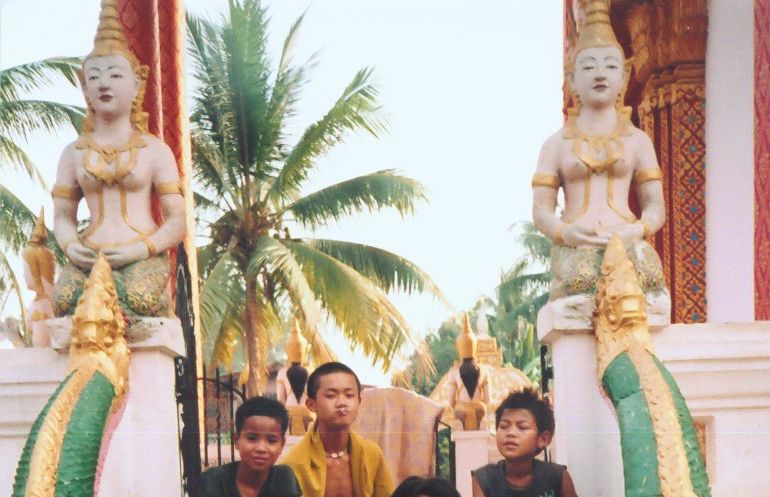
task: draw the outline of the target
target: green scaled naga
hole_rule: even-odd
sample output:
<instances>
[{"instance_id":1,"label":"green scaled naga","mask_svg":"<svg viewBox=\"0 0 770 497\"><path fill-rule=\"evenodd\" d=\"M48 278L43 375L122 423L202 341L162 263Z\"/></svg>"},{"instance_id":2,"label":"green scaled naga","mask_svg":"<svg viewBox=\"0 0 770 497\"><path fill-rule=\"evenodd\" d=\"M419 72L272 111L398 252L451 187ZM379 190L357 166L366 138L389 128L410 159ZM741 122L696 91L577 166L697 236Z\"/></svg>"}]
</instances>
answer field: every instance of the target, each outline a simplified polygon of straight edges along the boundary
<instances>
[{"instance_id":1,"label":"green scaled naga","mask_svg":"<svg viewBox=\"0 0 770 497\"><path fill-rule=\"evenodd\" d=\"M653 351L647 322L646 301L639 284L636 271L620 239L614 235L605 251L599 284L597 288L594 327L597 343L597 370L599 378L617 413L620 429L626 497L711 497L709 483L692 420L684 399L674 379Z\"/></svg>"},{"instance_id":2,"label":"green scaled naga","mask_svg":"<svg viewBox=\"0 0 770 497\"><path fill-rule=\"evenodd\" d=\"M18 464L12 497L90 497L95 495L98 465L108 418L120 406L128 379L129 351L125 338L125 321L119 304L110 266L101 253L90 274L72 320L72 340L70 350L70 372L52 396L34 423Z\"/></svg>"}]
</instances>

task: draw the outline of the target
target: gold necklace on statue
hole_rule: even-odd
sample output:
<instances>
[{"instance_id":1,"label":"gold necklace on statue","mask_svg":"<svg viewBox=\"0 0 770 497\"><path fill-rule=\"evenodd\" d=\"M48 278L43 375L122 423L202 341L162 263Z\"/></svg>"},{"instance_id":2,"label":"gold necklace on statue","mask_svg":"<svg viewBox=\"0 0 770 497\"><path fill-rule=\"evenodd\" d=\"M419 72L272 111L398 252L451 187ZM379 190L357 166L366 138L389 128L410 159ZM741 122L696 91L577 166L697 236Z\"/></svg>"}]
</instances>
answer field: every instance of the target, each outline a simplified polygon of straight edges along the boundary
<instances>
[{"instance_id":1,"label":"gold necklace on statue","mask_svg":"<svg viewBox=\"0 0 770 497\"><path fill-rule=\"evenodd\" d=\"M565 139L572 140L572 152L590 172L584 181L583 203L580 212L568 219L565 218L565 222L570 223L575 221L581 217L588 211L591 192L591 178L594 174L599 175L607 171L607 203L611 210L623 219L632 222L636 220L635 216L623 212L616 204L614 198L614 176L612 168L615 163L622 158L625 151L623 137L628 136L630 124L629 112L624 110L618 114L618 121L614 130L607 135L595 134L591 135L578 128L576 115L572 115L568 118L563 135Z\"/></svg>"},{"instance_id":2,"label":"gold necklace on statue","mask_svg":"<svg viewBox=\"0 0 770 497\"><path fill-rule=\"evenodd\" d=\"M579 128L575 118L569 119L563 137L572 140L572 151L575 155L589 170L593 174L601 174L612 169L613 164L623 156L624 150L623 136L627 136L629 121L620 117L614 130L608 134L588 134Z\"/></svg>"},{"instance_id":3,"label":"gold necklace on statue","mask_svg":"<svg viewBox=\"0 0 770 497\"><path fill-rule=\"evenodd\" d=\"M146 146L146 142L142 138L140 133L133 131L130 137L124 144L117 146L98 144L90 133L82 136L76 144L76 148L84 150L83 157L83 168L98 181L110 186L120 181L132 171L136 165L138 149ZM123 152L129 152L129 157L125 162L121 161ZM95 164L91 159L92 153L97 153ZM106 170L107 164L115 164L111 170Z\"/></svg>"}]
</instances>

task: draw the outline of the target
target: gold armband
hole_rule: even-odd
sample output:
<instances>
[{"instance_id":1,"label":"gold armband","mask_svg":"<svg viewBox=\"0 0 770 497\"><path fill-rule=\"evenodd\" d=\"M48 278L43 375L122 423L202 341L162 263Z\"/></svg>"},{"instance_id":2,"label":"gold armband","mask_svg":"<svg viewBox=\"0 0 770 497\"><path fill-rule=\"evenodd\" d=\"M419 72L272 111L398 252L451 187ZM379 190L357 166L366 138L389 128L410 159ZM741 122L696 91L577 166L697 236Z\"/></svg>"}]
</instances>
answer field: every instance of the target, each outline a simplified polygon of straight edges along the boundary
<instances>
[{"instance_id":1,"label":"gold armband","mask_svg":"<svg viewBox=\"0 0 770 497\"><path fill-rule=\"evenodd\" d=\"M141 240L146 246L148 250L148 258L151 257L155 256L157 253L157 248L153 241L150 238L146 237L142 237Z\"/></svg>"},{"instance_id":2,"label":"gold armband","mask_svg":"<svg viewBox=\"0 0 770 497\"><path fill-rule=\"evenodd\" d=\"M58 184L55 184L52 189L51 192L52 197L57 198L62 198L70 200L77 201L82 197L82 191L79 186L70 186Z\"/></svg>"},{"instance_id":3,"label":"gold armband","mask_svg":"<svg viewBox=\"0 0 770 497\"><path fill-rule=\"evenodd\" d=\"M541 173L535 173L532 178L531 185L533 187L546 187L556 189L558 189L560 185L559 177L557 175Z\"/></svg>"},{"instance_id":4,"label":"gold armband","mask_svg":"<svg viewBox=\"0 0 770 497\"><path fill-rule=\"evenodd\" d=\"M640 171L637 172L634 177L635 182L639 185L649 181L662 181L663 179L662 171L656 167L651 168Z\"/></svg>"},{"instance_id":5,"label":"gold armband","mask_svg":"<svg viewBox=\"0 0 770 497\"><path fill-rule=\"evenodd\" d=\"M154 186L155 190L158 195L173 194L183 194L182 189L179 182L168 182L166 183L159 183Z\"/></svg>"}]
</instances>

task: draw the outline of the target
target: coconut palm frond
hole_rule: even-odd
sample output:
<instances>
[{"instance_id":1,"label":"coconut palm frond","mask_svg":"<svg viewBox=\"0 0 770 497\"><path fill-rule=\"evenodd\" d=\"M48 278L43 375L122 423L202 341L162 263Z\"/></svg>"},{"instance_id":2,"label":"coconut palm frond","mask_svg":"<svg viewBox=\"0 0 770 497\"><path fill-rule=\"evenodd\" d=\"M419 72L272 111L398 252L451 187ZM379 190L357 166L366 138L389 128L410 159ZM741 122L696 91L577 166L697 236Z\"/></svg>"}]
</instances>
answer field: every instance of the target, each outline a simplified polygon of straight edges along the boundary
<instances>
[{"instance_id":1,"label":"coconut palm frond","mask_svg":"<svg viewBox=\"0 0 770 497\"><path fill-rule=\"evenodd\" d=\"M377 100L378 91L370 82L372 69L362 69L356 75L340 97L326 115L306 129L299 141L289 153L282 169L270 189L270 197L274 199L291 198L305 181L309 172L315 164L315 160L336 145L342 142L346 134L351 131L364 130L376 137L386 129L385 121L378 116L380 106Z\"/></svg>"},{"instance_id":2,"label":"coconut palm frond","mask_svg":"<svg viewBox=\"0 0 770 497\"><path fill-rule=\"evenodd\" d=\"M377 286L372 283L351 267L304 243L284 241L300 264L310 286L323 307L350 342L361 347L362 352L372 359L373 364L382 363L383 368L387 370L400 347L407 342L417 348L418 343L403 317Z\"/></svg>"},{"instance_id":3,"label":"coconut palm frond","mask_svg":"<svg viewBox=\"0 0 770 497\"><path fill-rule=\"evenodd\" d=\"M299 264L287 246L277 239L265 236L257 239L247 271L247 275L251 276L257 274L260 270L267 269L273 277L280 281L282 285L287 291L294 305L300 312L304 327L313 330L317 329L320 321L320 313L315 296L306 279Z\"/></svg>"},{"instance_id":4,"label":"coconut palm frond","mask_svg":"<svg viewBox=\"0 0 770 497\"><path fill-rule=\"evenodd\" d=\"M3 135L16 134L26 141L32 133L41 130L51 133L57 132L63 125L71 125L74 129L79 130L85 117L85 110L81 107L42 100L17 100L13 101L0 102L0 131Z\"/></svg>"},{"instance_id":5,"label":"coconut palm frond","mask_svg":"<svg viewBox=\"0 0 770 497\"><path fill-rule=\"evenodd\" d=\"M28 93L41 88L52 85L57 76L63 78L74 86L78 86L78 72L81 66L82 60L76 57L53 57L38 61L26 63L4 69L0 73L0 101L8 101L19 100L22 93Z\"/></svg>"},{"instance_id":6,"label":"coconut palm frond","mask_svg":"<svg viewBox=\"0 0 770 497\"><path fill-rule=\"evenodd\" d=\"M5 246L15 253L17 253L25 247L36 223L37 217L30 209L9 190L5 187L0 185L0 217L0 246Z\"/></svg>"},{"instance_id":7,"label":"coconut palm frond","mask_svg":"<svg viewBox=\"0 0 770 497\"><path fill-rule=\"evenodd\" d=\"M356 243L325 239L310 239L305 242L310 246L351 267L371 281L384 291L389 292L395 291L429 293L433 295L448 307L451 307L443 294L430 276L409 260L395 254L376 247Z\"/></svg>"},{"instance_id":8,"label":"coconut palm frond","mask_svg":"<svg viewBox=\"0 0 770 497\"><path fill-rule=\"evenodd\" d=\"M14 293L17 299L21 315L20 325L22 330L24 342L29 346L32 344L31 335L31 331L27 327L27 320L25 304L22 295L22 291L17 277L4 253L0 250L0 280L11 282L7 289Z\"/></svg>"},{"instance_id":9,"label":"coconut palm frond","mask_svg":"<svg viewBox=\"0 0 770 497\"><path fill-rule=\"evenodd\" d=\"M385 170L358 177L338 183L309 194L289 205L285 210L291 213L297 222L310 229L318 228L331 220L338 220L346 216L366 210L373 212L388 207L394 208L403 216L414 212L417 201L426 199L424 188L418 181L397 174L392 170Z\"/></svg>"}]
</instances>

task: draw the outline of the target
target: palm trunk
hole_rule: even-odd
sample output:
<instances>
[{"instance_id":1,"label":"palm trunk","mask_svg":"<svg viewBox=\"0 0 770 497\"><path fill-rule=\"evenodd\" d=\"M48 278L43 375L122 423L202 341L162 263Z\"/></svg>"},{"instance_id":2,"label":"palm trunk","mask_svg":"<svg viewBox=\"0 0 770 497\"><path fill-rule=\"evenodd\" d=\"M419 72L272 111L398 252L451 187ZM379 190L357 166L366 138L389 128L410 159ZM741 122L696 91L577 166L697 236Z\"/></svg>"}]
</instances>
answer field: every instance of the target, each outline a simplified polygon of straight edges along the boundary
<instances>
[{"instance_id":1,"label":"palm trunk","mask_svg":"<svg viewBox=\"0 0 770 497\"><path fill-rule=\"evenodd\" d=\"M246 386L247 397L252 397L261 394L260 381L260 368L264 367L260 362L258 329L259 317L258 307L256 302L257 294L257 286L254 278L248 278L246 284L245 326L247 359L245 367L248 368L249 374Z\"/></svg>"}]
</instances>

